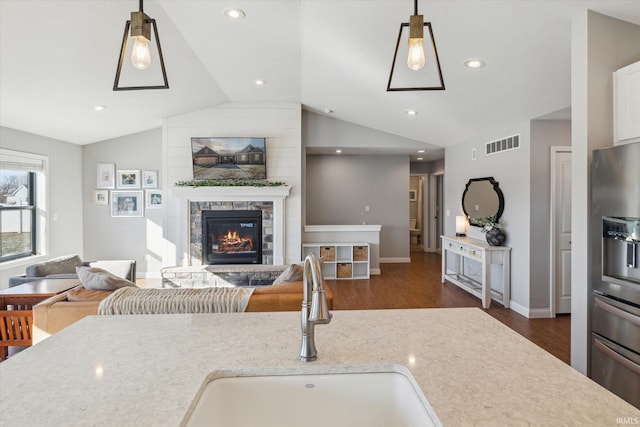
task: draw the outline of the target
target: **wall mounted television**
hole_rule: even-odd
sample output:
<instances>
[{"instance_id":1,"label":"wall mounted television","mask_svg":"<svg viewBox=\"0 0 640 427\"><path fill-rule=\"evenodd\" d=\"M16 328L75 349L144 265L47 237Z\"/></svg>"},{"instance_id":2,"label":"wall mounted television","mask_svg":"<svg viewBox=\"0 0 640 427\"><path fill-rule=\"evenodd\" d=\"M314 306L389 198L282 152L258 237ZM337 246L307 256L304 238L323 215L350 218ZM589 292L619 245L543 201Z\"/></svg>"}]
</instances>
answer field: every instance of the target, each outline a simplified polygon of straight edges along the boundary
<instances>
[{"instance_id":1,"label":"wall mounted television","mask_svg":"<svg viewBox=\"0 0 640 427\"><path fill-rule=\"evenodd\" d=\"M263 180L267 178L266 167L267 152L266 147L266 138L232 137L191 137L193 174L194 180L205 180L209 179L224 180L242 179L253 180Z\"/></svg>"}]
</instances>

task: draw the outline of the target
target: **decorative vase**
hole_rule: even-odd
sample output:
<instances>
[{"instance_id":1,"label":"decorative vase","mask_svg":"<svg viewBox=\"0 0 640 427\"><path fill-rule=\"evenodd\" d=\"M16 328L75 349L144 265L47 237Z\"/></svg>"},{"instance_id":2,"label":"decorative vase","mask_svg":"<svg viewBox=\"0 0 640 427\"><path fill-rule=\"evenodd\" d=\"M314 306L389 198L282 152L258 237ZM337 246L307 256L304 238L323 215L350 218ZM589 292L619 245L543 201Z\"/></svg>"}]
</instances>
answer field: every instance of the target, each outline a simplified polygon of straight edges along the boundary
<instances>
[{"instance_id":1,"label":"decorative vase","mask_svg":"<svg viewBox=\"0 0 640 427\"><path fill-rule=\"evenodd\" d=\"M506 238L505 234L502 230L497 228L493 228L485 233L486 235L486 240L489 245L494 246L501 246L504 242Z\"/></svg>"}]
</instances>

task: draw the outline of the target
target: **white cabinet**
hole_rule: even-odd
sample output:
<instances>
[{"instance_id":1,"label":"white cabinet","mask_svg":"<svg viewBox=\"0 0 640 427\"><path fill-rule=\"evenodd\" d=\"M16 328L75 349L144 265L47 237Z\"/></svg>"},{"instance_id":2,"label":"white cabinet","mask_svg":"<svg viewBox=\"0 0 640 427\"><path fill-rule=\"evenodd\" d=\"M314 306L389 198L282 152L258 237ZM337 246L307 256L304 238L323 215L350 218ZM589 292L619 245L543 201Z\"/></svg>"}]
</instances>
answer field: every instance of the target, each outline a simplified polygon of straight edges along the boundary
<instances>
[{"instance_id":1,"label":"white cabinet","mask_svg":"<svg viewBox=\"0 0 640 427\"><path fill-rule=\"evenodd\" d=\"M442 236L442 283L448 281L454 284L481 299L483 308L489 308L492 298L502 303L505 308L509 308L510 300L510 254L511 248L502 246L491 246L482 241L466 237L454 237ZM475 279L465 274L465 260L471 260L479 262L481 266L480 280ZM499 265L502 269L501 292L497 290L497 286L492 286L491 277L491 265ZM454 267L450 267L448 259L455 258Z\"/></svg>"},{"instance_id":2,"label":"white cabinet","mask_svg":"<svg viewBox=\"0 0 640 427\"><path fill-rule=\"evenodd\" d=\"M614 141L617 143L625 143L629 142L640 141L640 61L615 71L613 76L614 90Z\"/></svg>"},{"instance_id":3,"label":"white cabinet","mask_svg":"<svg viewBox=\"0 0 640 427\"><path fill-rule=\"evenodd\" d=\"M325 279L369 279L370 275L370 256L368 243L315 243L311 244L303 244L303 259L310 253L315 253L322 261L322 271Z\"/></svg>"}]
</instances>

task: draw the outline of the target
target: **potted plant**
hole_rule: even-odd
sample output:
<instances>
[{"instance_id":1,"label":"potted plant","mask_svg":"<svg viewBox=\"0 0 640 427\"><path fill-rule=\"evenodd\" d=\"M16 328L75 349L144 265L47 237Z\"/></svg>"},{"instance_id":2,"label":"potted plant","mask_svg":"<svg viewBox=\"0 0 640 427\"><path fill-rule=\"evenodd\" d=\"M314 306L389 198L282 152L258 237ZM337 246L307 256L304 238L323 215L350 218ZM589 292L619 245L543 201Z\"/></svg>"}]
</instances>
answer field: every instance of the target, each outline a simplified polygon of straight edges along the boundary
<instances>
[{"instance_id":1,"label":"potted plant","mask_svg":"<svg viewBox=\"0 0 640 427\"><path fill-rule=\"evenodd\" d=\"M501 226L495 216L488 216L476 220L476 223L480 225L488 243L493 246L500 246L505 242L506 236L504 232L502 231Z\"/></svg>"}]
</instances>

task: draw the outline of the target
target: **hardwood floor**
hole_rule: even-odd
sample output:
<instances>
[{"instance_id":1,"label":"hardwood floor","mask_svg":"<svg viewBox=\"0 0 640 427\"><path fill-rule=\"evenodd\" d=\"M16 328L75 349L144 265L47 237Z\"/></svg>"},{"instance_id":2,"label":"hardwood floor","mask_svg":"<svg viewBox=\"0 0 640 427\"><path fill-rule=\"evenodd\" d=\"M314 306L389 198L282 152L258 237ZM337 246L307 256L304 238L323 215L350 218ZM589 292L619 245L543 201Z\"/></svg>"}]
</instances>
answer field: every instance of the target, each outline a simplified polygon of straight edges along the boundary
<instances>
[{"instance_id":1,"label":"hardwood floor","mask_svg":"<svg viewBox=\"0 0 640 427\"><path fill-rule=\"evenodd\" d=\"M421 252L411 252L411 264L381 264L381 275L371 276L371 280L327 280L327 285L334 294L334 310L421 308L456 307L481 307L480 300L451 283L441 284L441 255ZM553 319L528 319L494 301L486 312L512 329L568 364L570 363L570 315L560 315Z\"/></svg>"}]
</instances>

